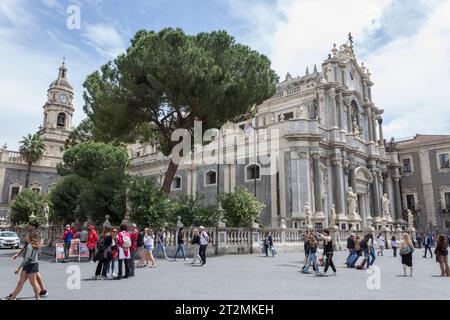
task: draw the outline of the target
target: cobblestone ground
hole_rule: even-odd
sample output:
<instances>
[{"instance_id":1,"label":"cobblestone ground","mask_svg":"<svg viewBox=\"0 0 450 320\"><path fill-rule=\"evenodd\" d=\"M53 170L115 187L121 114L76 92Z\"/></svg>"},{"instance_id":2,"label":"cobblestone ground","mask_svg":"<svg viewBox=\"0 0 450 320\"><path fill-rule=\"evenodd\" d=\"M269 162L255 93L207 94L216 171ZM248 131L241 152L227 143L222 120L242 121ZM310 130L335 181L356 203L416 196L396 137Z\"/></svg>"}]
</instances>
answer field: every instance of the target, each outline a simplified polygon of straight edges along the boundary
<instances>
[{"instance_id":1,"label":"cobblestone ground","mask_svg":"<svg viewBox=\"0 0 450 320\"><path fill-rule=\"evenodd\" d=\"M160 260L156 269L136 269L136 277L119 281L105 280L90 280L95 270L95 264L91 262L63 264L44 260L40 262L40 269L50 293L46 299L184 299L258 299L375 299L450 299L450 278L439 278L439 267L435 260L422 258L423 250L416 250L414 254L414 277L404 277L400 258L394 258L388 249L383 257L377 257L373 275L366 271L345 268L344 263L346 252L335 252L335 259L338 269L336 277L318 277L299 273L304 254L281 254L272 259L255 255L233 255L208 258L207 267L194 267L179 260L175 262ZM17 276L12 273L19 262L10 261L13 250L0 250L0 295L5 296L12 291L17 282ZM81 273L81 288L72 290L68 289L66 283L69 276L66 272L68 266L79 266ZM32 300L31 286L27 283L19 298Z\"/></svg>"}]
</instances>

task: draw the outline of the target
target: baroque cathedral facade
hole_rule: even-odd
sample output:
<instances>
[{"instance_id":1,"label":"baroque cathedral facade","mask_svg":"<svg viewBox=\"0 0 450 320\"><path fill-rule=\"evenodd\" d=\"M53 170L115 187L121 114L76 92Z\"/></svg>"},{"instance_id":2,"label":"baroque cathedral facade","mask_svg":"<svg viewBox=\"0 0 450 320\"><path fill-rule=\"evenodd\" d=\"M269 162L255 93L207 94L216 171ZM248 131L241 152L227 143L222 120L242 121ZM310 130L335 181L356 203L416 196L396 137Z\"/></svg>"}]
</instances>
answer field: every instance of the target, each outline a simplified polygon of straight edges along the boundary
<instances>
[{"instance_id":1,"label":"baroque cathedral facade","mask_svg":"<svg viewBox=\"0 0 450 320\"><path fill-rule=\"evenodd\" d=\"M183 158L172 184L171 196L200 194L209 202L216 201L218 193L233 191L238 184L244 186L265 204L259 223L272 229L285 225L290 228L325 227L335 223L341 230L364 230L373 225L376 230L406 228L406 210L411 207L400 183L404 156L399 157L399 148L395 142L385 143L382 126L384 110L373 101L371 75L368 69L357 61L351 40L338 47L334 45L327 59L322 62L320 72L315 65L311 72L307 69L305 75L294 77L288 73L283 81L279 83L275 94L256 108L254 120L226 124L221 130L223 143L218 139L199 151L195 150ZM57 79L50 84L43 110L43 122L38 132L46 145L45 156L31 167L30 188L45 195L58 180L56 165L62 161L62 148L72 128L73 104L73 89L67 79L67 69L64 63L60 66ZM26 172L26 165L17 151L8 150L6 145L0 149L0 220L8 217L11 204L23 188ZM162 155L157 146L150 144L134 144L127 147L131 161L130 174L152 177L161 185L170 159ZM431 208L423 215L416 205L414 212L418 224L435 227L440 224ZM263 141L264 149L251 153L257 142ZM450 194L445 193L448 187L437 186L448 199L450 208ZM417 190L407 186L406 191Z\"/></svg>"}]
</instances>

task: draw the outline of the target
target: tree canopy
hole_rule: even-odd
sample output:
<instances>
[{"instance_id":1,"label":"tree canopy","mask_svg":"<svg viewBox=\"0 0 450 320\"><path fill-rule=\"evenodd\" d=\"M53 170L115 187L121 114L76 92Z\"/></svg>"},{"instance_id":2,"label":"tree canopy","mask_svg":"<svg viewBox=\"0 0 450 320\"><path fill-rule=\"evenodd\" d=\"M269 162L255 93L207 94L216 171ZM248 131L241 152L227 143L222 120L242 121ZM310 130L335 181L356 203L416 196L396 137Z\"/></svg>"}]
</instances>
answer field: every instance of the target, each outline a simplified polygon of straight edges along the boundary
<instances>
[{"instance_id":1,"label":"tree canopy","mask_svg":"<svg viewBox=\"0 0 450 320\"><path fill-rule=\"evenodd\" d=\"M265 205L257 200L252 193L250 193L244 186L237 186L234 192L226 193L221 196L221 202L222 206L225 211L225 216L228 226L235 227L248 227L252 221L259 222L261 211L265 206Z\"/></svg>"},{"instance_id":2,"label":"tree canopy","mask_svg":"<svg viewBox=\"0 0 450 320\"><path fill-rule=\"evenodd\" d=\"M29 184L32 164L38 161L44 156L45 146L41 138L38 134L29 134L20 141L19 152L27 164L27 171L26 175L25 188L28 188Z\"/></svg>"},{"instance_id":3,"label":"tree canopy","mask_svg":"<svg viewBox=\"0 0 450 320\"><path fill-rule=\"evenodd\" d=\"M33 190L29 189L25 189L18 195L11 207L11 221L15 224L24 224L29 222L29 218L33 212L37 220L41 223L46 221L43 215L45 197L41 195L37 192Z\"/></svg>"},{"instance_id":4,"label":"tree canopy","mask_svg":"<svg viewBox=\"0 0 450 320\"><path fill-rule=\"evenodd\" d=\"M225 123L248 112L254 107L273 95L278 78L272 69L268 58L247 46L235 42L234 38L224 31L187 35L180 29L167 28L158 32L141 30L137 32L126 52L88 76L84 84L85 90L84 96L85 102L84 110L92 121L96 138L102 141L134 142L139 141L155 142L159 144L163 153L168 156L178 142L170 141L173 131L178 128L192 130L195 119L202 121L202 129L219 128ZM163 185L164 191L169 192L171 183L178 167L177 163L170 161Z\"/></svg>"},{"instance_id":5,"label":"tree canopy","mask_svg":"<svg viewBox=\"0 0 450 320\"><path fill-rule=\"evenodd\" d=\"M109 215L112 222L120 222L125 214L125 194L129 177L125 171L128 164L128 156L126 150L122 147L88 141L76 145L66 150L63 156L64 163L57 167L58 172L62 177L50 193L50 197L54 220L67 223L75 221L81 222L89 218L98 223L105 220L105 215Z\"/></svg>"}]
</instances>

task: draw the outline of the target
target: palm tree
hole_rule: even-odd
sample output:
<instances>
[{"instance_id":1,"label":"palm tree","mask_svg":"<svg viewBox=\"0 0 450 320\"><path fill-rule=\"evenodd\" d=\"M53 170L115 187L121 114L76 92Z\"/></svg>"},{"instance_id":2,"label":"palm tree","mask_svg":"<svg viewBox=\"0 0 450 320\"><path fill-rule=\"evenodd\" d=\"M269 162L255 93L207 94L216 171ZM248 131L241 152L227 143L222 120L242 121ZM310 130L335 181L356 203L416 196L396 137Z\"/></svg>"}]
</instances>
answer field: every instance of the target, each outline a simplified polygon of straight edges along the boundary
<instances>
[{"instance_id":1,"label":"palm tree","mask_svg":"<svg viewBox=\"0 0 450 320\"><path fill-rule=\"evenodd\" d=\"M44 154L45 146L41 138L37 133L33 135L29 134L25 138L24 136L22 141L20 141L21 147L20 145L19 151L21 155L27 164L27 171L25 184L25 188L29 187L31 168L33 163L40 160Z\"/></svg>"}]
</instances>

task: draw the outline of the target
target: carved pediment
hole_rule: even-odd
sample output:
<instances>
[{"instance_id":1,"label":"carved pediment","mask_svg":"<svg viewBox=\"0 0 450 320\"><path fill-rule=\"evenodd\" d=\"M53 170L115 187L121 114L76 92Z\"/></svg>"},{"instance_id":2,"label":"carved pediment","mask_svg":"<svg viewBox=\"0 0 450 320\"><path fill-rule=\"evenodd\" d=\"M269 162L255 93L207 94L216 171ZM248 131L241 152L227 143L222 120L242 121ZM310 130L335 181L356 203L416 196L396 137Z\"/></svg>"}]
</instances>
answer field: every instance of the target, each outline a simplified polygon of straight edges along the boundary
<instances>
[{"instance_id":1,"label":"carved pediment","mask_svg":"<svg viewBox=\"0 0 450 320\"><path fill-rule=\"evenodd\" d=\"M365 182L367 183L371 183L373 182L373 178L371 173L370 170L363 166L359 166L355 171L355 177L357 181Z\"/></svg>"}]
</instances>

